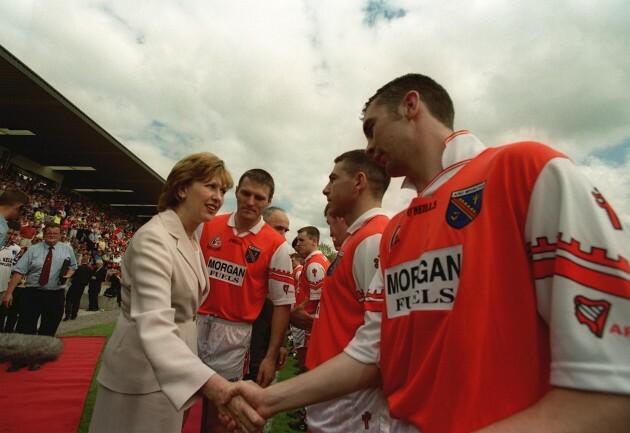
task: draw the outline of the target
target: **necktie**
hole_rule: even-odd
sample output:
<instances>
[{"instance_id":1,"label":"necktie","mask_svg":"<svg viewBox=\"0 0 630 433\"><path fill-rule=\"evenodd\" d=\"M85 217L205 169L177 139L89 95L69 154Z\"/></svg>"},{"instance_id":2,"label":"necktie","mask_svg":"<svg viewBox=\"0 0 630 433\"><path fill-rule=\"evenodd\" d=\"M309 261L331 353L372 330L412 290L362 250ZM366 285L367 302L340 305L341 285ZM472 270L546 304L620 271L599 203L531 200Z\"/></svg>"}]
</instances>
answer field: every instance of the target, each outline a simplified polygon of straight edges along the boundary
<instances>
[{"instance_id":1,"label":"necktie","mask_svg":"<svg viewBox=\"0 0 630 433\"><path fill-rule=\"evenodd\" d=\"M45 259L39 279L39 283L40 287L45 286L48 282L50 274L52 261L53 257L53 251L54 247L50 246L48 253Z\"/></svg>"}]
</instances>

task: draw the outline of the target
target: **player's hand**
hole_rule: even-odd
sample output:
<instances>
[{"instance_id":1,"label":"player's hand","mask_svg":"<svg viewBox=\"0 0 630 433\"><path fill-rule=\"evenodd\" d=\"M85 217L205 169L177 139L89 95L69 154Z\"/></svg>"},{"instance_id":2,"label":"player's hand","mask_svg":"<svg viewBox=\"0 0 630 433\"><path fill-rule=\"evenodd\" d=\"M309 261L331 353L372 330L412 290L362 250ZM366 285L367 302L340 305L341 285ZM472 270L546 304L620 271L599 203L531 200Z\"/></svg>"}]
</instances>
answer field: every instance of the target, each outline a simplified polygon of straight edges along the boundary
<instances>
[{"instance_id":1,"label":"player's hand","mask_svg":"<svg viewBox=\"0 0 630 433\"><path fill-rule=\"evenodd\" d=\"M260 431L265 424L265 420L235 391L230 391L235 385L229 382L217 374L215 374L207 381L201 389L202 394L217 406L220 416L221 422L224 423L229 431L239 431L245 433L254 433Z\"/></svg>"},{"instance_id":2,"label":"player's hand","mask_svg":"<svg viewBox=\"0 0 630 433\"><path fill-rule=\"evenodd\" d=\"M282 346L279 349L278 355L276 363L276 371L281 370L287 365L288 359L288 352L286 348Z\"/></svg>"},{"instance_id":3,"label":"player's hand","mask_svg":"<svg viewBox=\"0 0 630 433\"><path fill-rule=\"evenodd\" d=\"M269 356L265 356L260 365L258 375L256 381L257 384L264 388L268 386L275 378L276 368L276 358Z\"/></svg>"},{"instance_id":4,"label":"player's hand","mask_svg":"<svg viewBox=\"0 0 630 433\"><path fill-rule=\"evenodd\" d=\"M303 302L298 305L291 311L290 316L290 321L291 325L304 330L309 331L311 330L314 320L314 316L305 311L305 307L308 301L307 297Z\"/></svg>"},{"instance_id":5,"label":"player's hand","mask_svg":"<svg viewBox=\"0 0 630 433\"><path fill-rule=\"evenodd\" d=\"M233 396L240 396L245 399L250 406L255 409L258 414L264 419L268 419L275 415L268 403L267 392L270 388L264 389L251 381L240 381L232 384L232 385L228 391L228 395Z\"/></svg>"},{"instance_id":6,"label":"player's hand","mask_svg":"<svg viewBox=\"0 0 630 433\"><path fill-rule=\"evenodd\" d=\"M6 293L5 294L3 298L2 303L6 308L9 308L11 306L13 299L13 298L12 294Z\"/></svg>"}]
</instances>

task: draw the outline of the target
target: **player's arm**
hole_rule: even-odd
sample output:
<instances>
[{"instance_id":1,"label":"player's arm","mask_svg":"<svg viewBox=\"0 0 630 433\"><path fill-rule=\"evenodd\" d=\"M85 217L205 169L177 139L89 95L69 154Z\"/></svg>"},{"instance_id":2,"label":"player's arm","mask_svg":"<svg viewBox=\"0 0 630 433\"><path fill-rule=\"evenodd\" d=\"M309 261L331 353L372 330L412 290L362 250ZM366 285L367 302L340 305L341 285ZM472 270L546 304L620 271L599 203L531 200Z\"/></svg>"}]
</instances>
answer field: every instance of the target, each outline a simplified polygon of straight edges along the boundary
<instances>
[{"instance_id":1,"label":"player's arm","mask_svg":"<svg viewBox=\"0 0 630 433\"><path fill-rule=\"evenodd\" d=\"M563 388L555 388L530 407L512 416L479 430L478 433L527 433L540 431L581 433L592 432L629 432L630 420L630 396L606 393L581 391Z\"/></svg>"},{"instance_id":2,"label":"player's arm","mask_svg":"<svg viewBox=\"0 0 630 433\"><path fill-rule=\"evenodd\" d=\"M318 309L319 303L320 302L323 285L323 281L326 274L326 269L319 262L311 262L305 270L307 273L307 280L309 288L309 296L305 306L306 313L307 312L315 313Z\"/></svg>"},{"instance_id":3,"label":"player's arm","mask_svg":"<svg viewBox=\"0 0 630 433\"><path fill-rule=\"evenodd\" d=\"M373 386L378 382L379 370L375 364L363 364L345 353L341 353L312 370L285 381L280 382L263 389L250 382L240 382L236 383L231 395L242 395L245 399L262 417L267 419L280 412L336 398L367 387Z\"/></svg>"},{"instance_id":4,"label":"player's arm","mask_svg":"<svg viewBox=\"0 0 630 433\"><path fill-rule=\"evenodd\" d=\"M13 299L12 295L15 289L24 275L18 272L14 271L11 275L5 295L4 293L2 304L7 308L11 306Z\"/></svg>"},{"instance_id":5,"label":"player's arm","mask_svg":"<svg viewBox=\"0 0 630 433\"><path fill-rule=\"evenodd\" d=\"M267 353L260 366L257 381L260 385L266 387L275 377L276 369L280 347L281 346L289 324L290 310L291 305L295 303L295 292L292 274L292 270L288 244L285 242L278 247L272 258L269 265L269 299L273 302L274 307L271 324L271 331L270 340Z\"/></svg>"},{"instance_id":6,"label":"player's arm","mask_svg":"<svg viewBox=\"0 0 630 433\"><path fill-rule=\"evenodd\" d=\"M31 260L33 254L33 250L29 249L18 261L16 265L13 267L11 276L8 283L7 289L3 297L2 304L7 308L11 305L13 301L13 297L12 295L15 289L22 279L28 272Z\"/></svg>"},{"instance_id":7,"label":"player's arm","mask_svg":"<svg viewBox=\"0 0 630 433\"><path fill-rule=\"evenodd\" d=\"M305 330L310 331L312 328L314 320L314 316L308 313L305 309L306 304L309 300L306 297L302 302L293 309L290 314L290 323L295 327Z\"/></svg>"},{"instance_id":8,"label":"player's arm","mask_svg":"<svg viewBox=\"0 0 630 433\"><path fill-rule=\"evenodd\" d=\"M278 360L279 352L288 326L290 313L290 305L274 305L271 324L270 336L270 340L267 352L261 363L257 379L257 383L264 387L268 386L274 379Z\"/></svg>"},{"instance_id":9,"label":"player's arm","mask_svg":"<svg viewBox=\"0 0 630 433\"><path fill-rule=\"evenodd\" d=\"M576 432L597 431L627 431L630 424L630 368L628 364L628 338L611 332L611 327L616 323L626 323L630 313L630 285L627 278L627 262L629 254L630 236L606 201L569 160L557 158L549 162L540 175L532 194L525 230L525 236L531 250L538 308L538 312L550 328L552 390L528 408L481 430L485 432L566 431ZM587 313L581 314L581 303L597 302L597 308L590 308L586 304ZM607 321L596 320L598 309L607 313Z\"/></svg>"}]
</instances>

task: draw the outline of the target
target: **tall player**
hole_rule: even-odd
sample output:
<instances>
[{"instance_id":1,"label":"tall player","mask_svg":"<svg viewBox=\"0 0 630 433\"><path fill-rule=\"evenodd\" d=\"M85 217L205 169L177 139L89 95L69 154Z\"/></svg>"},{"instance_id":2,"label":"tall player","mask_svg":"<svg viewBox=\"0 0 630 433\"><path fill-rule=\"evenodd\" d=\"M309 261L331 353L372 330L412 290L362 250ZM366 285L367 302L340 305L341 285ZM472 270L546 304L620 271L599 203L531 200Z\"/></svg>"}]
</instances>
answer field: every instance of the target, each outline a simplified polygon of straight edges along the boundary
<instances>
[{"instance_id":1,"label":"tall player","mask_svg":"<svg viewBox=\"0 0 630 433\"><path fill-rule=\"evenodd\" d=\"M381 202L390 180L384 169L368 158L362 150L354 150L342 154L334 160L335 164L323 193L328 199L328 216L339 218L348 224L347 233L338 233L346 239L338 249L338 255L329 268L325 279L318 315L314 321L306 365L310 370L339 354L356 335L380 333L382 299L368 296L368 286L378 269L381 234L389 222L389 218L381 208ZM360 432L387 433L391 424L386 400L381 389L375 386L346 395L342 397L307 407L308 422L311 433L327 433ZM377 363L376 357L361 361Z\"/></svg>"},{"instance_id":2,"label":"tall player","mask_svg":"<svg viewBox=\"0 0 630 433\"><path fill-rule=\"evenodd\" d=\"M271 335L267 353L260 364L257 382L265 387L274 379L279 350L287 328L291 305L295 302L294 287L289 247L284 237L264 222L260 214L271 202L275 188L272 176L262 169L247 170L241 177L236 190L237 209L235 213L218 216L204 224L200 241L210 278L210 293L199 309L197 321L199 357L209 366L229 381L241 380L247 371L247 356L250 345L252 323L259 315L267 296L274 303L271 327ZM219 432L225 430L219 422L216 407L204 400L203 431Z\"/></svg>"},{"instance_id":3,"label":"tall player","mask_svg":"<svg viewBox=\"0 0 630 433\"><path fill-rule=\"evenodd\" d=\"M488 149L468 131L453 132L454 109L449 95L439 84L424 75L408 74L385 85L365 104L363 127L368 143L366 152L393 176L404 176L407 184L419 192L407 209L392 219L381 240L381 272L376 274L373 295L382 294L387 302L383 314L380 366L383 386L393 418L392 431L406 433L428 432L627 431L630 421L630 346L627 333L630 317L630 234L606 199L567 157L542 144L528 141ZM373 382L379 371L374 366L358 362L357 352L376 352L380 341L373 339L353 340L342 354L299 377L298 392L280 385L262 392L242 383L240 389L263 416L310 399L326 399Z\"/></svg>"}]
</instances>

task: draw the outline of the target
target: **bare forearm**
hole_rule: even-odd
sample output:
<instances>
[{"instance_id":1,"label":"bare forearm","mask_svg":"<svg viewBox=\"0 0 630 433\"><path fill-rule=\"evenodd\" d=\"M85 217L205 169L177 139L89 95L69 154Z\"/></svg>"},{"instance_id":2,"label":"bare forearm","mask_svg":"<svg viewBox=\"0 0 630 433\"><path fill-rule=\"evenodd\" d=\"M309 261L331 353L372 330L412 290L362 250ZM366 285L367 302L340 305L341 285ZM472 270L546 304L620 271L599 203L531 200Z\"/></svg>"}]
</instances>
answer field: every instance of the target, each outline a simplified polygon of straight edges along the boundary
<instances>
[{"instance_id":1,"label":"bare forearm","mask_svg":"<svg viewBox=\"0 0 630 433\"><path fill-rule=\"evenodd\" d=\"M573 433L600 431L604 432L630 432L630 396L573 390L564 388L555 388L533 405L526 409L478 431L478 433L528 433L536 431L555 432L575 432Z\"/></svg>"},{"instance_id":2,"label":"bare forearm","mask_svg":"<svg viewBox=\"0 0 630 433\"><path fill-rule=\"evenodd\" d=\"M271 357L276 360L280 346L282 345L288 326L290 314L290 305L281 305L277 306L274 306L271 325L270 340L266 356Z\"/></svg>"},{"instance_id":3,"label":"bare forearm","mask_svg":"<svg viewBox=\"0 0 630 433\"><path fill-rule=\"evenodd\" d=\"M360 389L375 386L378 382L379 368L373 364L364 364L357 361L343 352L325 363L310 371L288 380L273 385L266 390L265 403L274 414L279 412L320 402L348 394Z\"/></svg>"},{"instance_id":4,"label":"bare forearm","mask_svg":"<svg viewBox=\"0 0 630 433\"><path fill-rule=\"evenodd\" d=\"M17 272L13 272L11 276L8 284L6 293L10 295L12 295L12 294L19 283L23 277L23 275Z\"/></svg>"}]
</instances>

